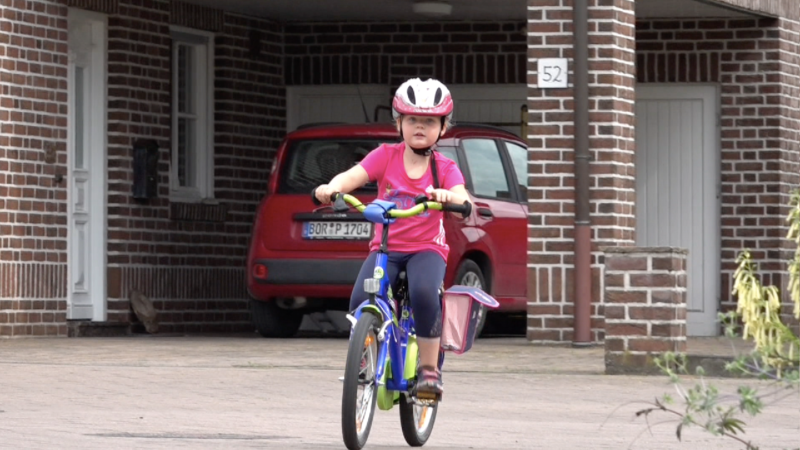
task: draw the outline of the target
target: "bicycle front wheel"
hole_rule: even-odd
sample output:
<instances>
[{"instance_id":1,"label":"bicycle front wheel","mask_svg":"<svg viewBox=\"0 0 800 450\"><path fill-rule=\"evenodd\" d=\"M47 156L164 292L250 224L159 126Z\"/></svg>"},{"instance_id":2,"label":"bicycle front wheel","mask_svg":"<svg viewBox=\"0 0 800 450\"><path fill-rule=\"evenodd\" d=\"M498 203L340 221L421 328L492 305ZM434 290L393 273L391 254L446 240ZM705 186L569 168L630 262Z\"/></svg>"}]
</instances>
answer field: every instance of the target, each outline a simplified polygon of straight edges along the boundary
<instances>
[{"instance_id":1,"label":"bicycle front wheel","mask_svg":"<svg viewBox=\"0 0 800 450\"><path fill-rule=\"evenodd\" d=\"M377 331L380 325L380 320L373 314L365 312L358 320L350 339L345 369L342 402L342 432L345 445L350 450L361 450L366 443L371 427L377 399L377 383L376 376L377 370L378 348Z\"/></svg>"}]
</instances>

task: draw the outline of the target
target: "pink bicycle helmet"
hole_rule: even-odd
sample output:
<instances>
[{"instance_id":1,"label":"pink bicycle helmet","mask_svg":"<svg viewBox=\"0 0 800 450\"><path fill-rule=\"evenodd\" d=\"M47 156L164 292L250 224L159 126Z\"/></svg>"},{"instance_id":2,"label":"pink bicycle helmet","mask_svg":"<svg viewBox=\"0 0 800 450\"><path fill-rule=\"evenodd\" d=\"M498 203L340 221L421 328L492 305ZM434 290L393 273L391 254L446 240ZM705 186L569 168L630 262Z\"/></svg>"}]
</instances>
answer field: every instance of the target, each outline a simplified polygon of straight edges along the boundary
<instances>
[{"instance_id":1,"label":"pink bicycle helmet","mask_svg":"<svg viewBox=\"0 0 800 450\"><path fill-rule=\"evenodd\" d=\"M437 80L431 79L424 81L418 78L414 78L405 82L398 88L394 97L392 106L393 116L396 119L402 115L434 116L451 119L453 112L453 101L450 93L446 86Z\"/></svg>"}]
</instances>

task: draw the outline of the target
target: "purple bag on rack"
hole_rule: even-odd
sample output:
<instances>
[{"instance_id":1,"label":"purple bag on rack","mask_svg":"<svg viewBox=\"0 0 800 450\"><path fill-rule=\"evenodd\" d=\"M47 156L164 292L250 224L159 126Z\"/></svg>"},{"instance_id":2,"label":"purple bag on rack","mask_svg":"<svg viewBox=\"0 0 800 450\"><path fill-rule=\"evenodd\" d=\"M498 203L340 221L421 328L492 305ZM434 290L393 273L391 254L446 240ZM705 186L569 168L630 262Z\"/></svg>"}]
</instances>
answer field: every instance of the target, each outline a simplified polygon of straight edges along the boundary
<instances>
[{"instance_id":1,"label":"purple bag on rack","mask_svg":"<svg viewBox=\"0 0 800 450\"><path fill-rule=\"evenodd\" d=\"M471 348L476 336L478 325L487 308L499 308L499 302L479 288L463 286L453 286L445 291L442 301L443 317L442 323L441 350L450 351L456 354L462 354Z\"/></svg>"}]
</instances>

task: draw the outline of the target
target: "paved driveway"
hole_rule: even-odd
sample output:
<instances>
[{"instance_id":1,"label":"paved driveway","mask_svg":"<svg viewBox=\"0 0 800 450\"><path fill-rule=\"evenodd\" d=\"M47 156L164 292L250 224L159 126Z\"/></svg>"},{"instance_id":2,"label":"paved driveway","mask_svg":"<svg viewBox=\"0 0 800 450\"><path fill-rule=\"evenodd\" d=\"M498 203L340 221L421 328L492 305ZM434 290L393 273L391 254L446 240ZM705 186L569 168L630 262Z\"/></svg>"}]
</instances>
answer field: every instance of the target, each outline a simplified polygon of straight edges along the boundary
<instances>
[{"instance_id":1,"label":"paved driveway","mask_svg":"<svg viewBox=\"0 0 800 450\"><path fill-rule=\"evenodd\" d=\"M2 340L0 348L0 448L51 449L189 449L334 449L343 448L340 431L340 381L347 342L343 338L270 340L247 336L220 337L196 336ZM449 357L445 366L445 395L431 439L425 449L736 449L731 441L711 437L699 431L685 430L683 445L675 440L674 423L655 427L650 435L641 419L634 419L634 412L643 405L630 403L649 400L672 390L663 377L603 376L602 348L534 347L521 338L481 339L469 354ZM746 435L766 449L800 446L800 398L794 394L754 420ZM376 412L368 449L405 449L397 409ZM743 381L716 378L713 383L730 392ZM669 418L658 415L652 422L660 422Z\"/></svg>"}]
</instances>

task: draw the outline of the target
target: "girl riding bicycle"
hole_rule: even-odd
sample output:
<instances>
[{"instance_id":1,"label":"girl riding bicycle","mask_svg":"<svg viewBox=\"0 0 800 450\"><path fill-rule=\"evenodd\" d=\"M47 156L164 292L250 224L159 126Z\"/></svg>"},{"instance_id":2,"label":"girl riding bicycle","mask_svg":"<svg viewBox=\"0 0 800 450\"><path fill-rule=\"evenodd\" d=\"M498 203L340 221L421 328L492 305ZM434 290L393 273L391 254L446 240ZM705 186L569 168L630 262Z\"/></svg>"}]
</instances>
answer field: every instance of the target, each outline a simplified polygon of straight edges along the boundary
<instances>
[{"instance_id":1,"label":"girl riding bicycle","mask_svg":"<svg viewBox=\"0 0 800 450\"><path fill-rule=\"evenodd\" d=\"M400 208L407 208L414 205L414 199L422 194L440 203L462 204L470 200L464 185L463 175L455 163L435 152L433 148L450 124L453 112L453 102L449 91L444 84L434 79L422 80L415 78L405 82L397 89L392 106L393 116L403 142L396 144L383 144L368 154L361 162L350 169L335 176L328 184L316 188L316 198L323 203L330 203L333 193L348 193L372 181L378 182L378 200L393 201ZM420 354L420 364L416 387L417 392L442 393L441 373L438 366L442 320L442 308L438 291L443 281L449 249L445 239L443 211L429 210L418 216L393 223L389 231L389 249L387 275L394 285L400 272L405 270L408 278L408 293L413 313ZM354 310L368 296L364 291L364 280L372 276L377 252L381 242L382 225L378 224L370 248L370 253L362 266L350 299L350 311Z\"/></svg>"}]
</instances>

